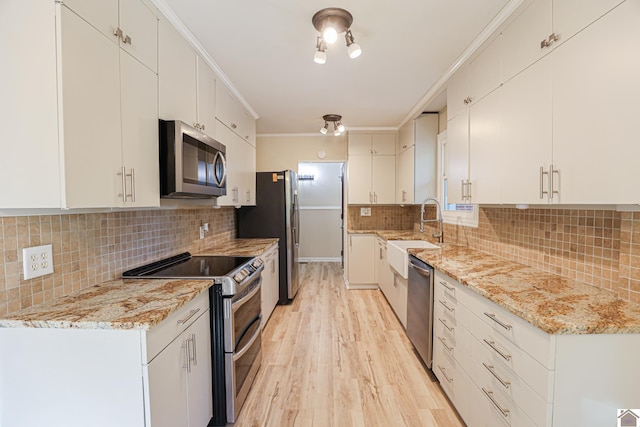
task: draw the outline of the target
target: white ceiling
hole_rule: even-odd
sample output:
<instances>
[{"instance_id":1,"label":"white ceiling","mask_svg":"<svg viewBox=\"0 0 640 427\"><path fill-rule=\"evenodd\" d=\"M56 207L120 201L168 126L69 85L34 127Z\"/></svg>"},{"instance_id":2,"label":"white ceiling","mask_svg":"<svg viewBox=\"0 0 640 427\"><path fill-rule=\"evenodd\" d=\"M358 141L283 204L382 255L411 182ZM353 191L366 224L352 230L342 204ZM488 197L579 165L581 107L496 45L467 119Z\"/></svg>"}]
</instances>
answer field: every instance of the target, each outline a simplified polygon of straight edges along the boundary
<instances>
[{"instance_id":1,"label":"white ceiling","mask_svg":"<svg viewBox=\"0 0 640 427\"><path fill-rule=\"evenodd\" d=\"M427 93L510 0L346 0L331 3L315 0L156 0L158 6L168 6L200 43L258 116L257 129L259 134L317 132L323 124L322 115L330 113L341 114L346 128L396 128L416 109L443 107L443 97L427 106L423 105ZM325 65L313 63L317 33L310 21L314 13L325 7L339 7L349 10L355 18L351 28L356 41L362 48L363 54L355 60L348 59L343 36L327 49L328 59Z\"/></svg>"}]
</instances>

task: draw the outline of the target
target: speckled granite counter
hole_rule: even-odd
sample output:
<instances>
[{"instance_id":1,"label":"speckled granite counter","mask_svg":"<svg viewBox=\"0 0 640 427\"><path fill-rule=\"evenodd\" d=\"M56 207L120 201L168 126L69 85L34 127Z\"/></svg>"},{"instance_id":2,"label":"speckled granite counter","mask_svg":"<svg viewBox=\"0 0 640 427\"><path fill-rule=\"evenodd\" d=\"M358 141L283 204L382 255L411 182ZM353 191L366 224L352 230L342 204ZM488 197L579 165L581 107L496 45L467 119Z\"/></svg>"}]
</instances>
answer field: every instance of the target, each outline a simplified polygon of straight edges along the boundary
<instances>
[{"instance_id":1,"label":"speckled granite counter","mask_svg":"<svg viewBox=\"0 0 640 427\"><path fill-rule=\"evenodd\" d=\"M549 334L607 334L640 333L640 306L621 300L612 292L582 283L468 248L445 244L441 249L408 249L410 253L463 284L478 294L483 296Z\"/></svg>"},{"instance_id":2,"label":"speckled granite counter","mask_svg":"<svg viewBox=\"0 0 640 427\"><path fill-rule=\"evenodd\" d=\"M278 244L279 238L266 238L258 239L248 238L246 239L235 239L208 248L196 254L202 256L202 255L209 256L213 255L234 256L257 256L261 255L274 244Z\"/></svg>"},{"instance_id":3,"label":"speckled granite counter","mask_svg":"<svg viewBox=\"0 0 640 427\"><path fill-rule=\"evenodd\" d=\"M205 280L134 279L116 280L90 287L71 295L57 299L48 304L38 306L12 314L6 319L0 318L0 327L74 328L81 329L140 329L147 330L156 325L211 286L211 281Z\"/></svg>"},{"instance_id":4,"label":"speckled granite counter","mask_svg":"<svg viewBox=\"0 0 640 427\"><path fill-rule=\"evenodd\" d=\"M208 280L129 279L111 281L87 288L71 295L57 299L49 303L23 310L0 319L0 327L76 328L81 329L142 329L147 330L158 324L175 311L209 288L213 282ZM207 249L197 255L259 256L279 240L275 239L235 239Z\"/></svg>"}]
</instances>

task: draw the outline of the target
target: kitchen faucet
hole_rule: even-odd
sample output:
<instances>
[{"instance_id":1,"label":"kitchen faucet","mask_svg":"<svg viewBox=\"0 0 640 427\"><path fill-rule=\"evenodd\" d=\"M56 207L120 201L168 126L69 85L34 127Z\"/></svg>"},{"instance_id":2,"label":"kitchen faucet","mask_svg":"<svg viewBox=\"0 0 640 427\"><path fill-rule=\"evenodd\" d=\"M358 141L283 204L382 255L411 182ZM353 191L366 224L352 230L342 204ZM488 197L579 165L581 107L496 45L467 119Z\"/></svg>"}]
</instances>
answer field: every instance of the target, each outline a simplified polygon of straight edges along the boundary
<instances>
[{"instance_id":1,"label":"kitchen faucet","mask_svg":"<svg viewBox=\"0 0 640 427\"><path fill-rule=\"evenodd\" d=\"M433 233L432 236L439 239L439 243L442 244L443 242L443 220L441 207L440 203L437 198L433 197L428 197L424 199L421 205L420 231L420 232L424 233L424 223L431 222L439 222L439 233ZM437 208L437 218L432 220L424 220L425 204L430 201L436 202Z\"/></svg>"}]
</instances>

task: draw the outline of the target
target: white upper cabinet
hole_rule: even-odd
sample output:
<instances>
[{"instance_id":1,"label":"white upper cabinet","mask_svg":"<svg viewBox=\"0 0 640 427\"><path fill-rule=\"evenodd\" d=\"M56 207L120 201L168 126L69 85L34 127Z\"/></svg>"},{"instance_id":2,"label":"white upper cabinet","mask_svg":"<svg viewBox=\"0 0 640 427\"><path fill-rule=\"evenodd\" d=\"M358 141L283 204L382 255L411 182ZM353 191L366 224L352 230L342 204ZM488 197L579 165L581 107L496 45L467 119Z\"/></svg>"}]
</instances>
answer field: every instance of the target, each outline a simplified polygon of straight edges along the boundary
<instances>
[{"instance_id":1,"label":"white upper cabinet","mask_svg":"<svg viewBox=\"0 0 640 427\"><path fill-rule=\"evenodd\" d=\"M552 0L535 0L524 9L502 32L501 41L502 49L501 60L502 78L504 83L549 52L549 47L541 47L541 41L548 38L552 31Z\"/></svg>"},{"instance_id":2,"label":"white upper cabinet","mask_svg":"<svg viewBox=\"0 0 640 427\"><path fill-rule=\"evenodd\" d=\"M550 181L549 169L552 162L552 111L551 107L552 93L551 80L552 76L551 57L546 57L513 79L505 83L501 90L502 94L501 123L501 160L499 164L502 175L502 201L506 203L538 204L542 203L546 204L550 199L549 189Z\"/></svg>"},{"instance_id":3,"label":"white upper cabinet","mask_svg":"<svg viewBox=\"0 0 640 427\"><path fill-rule=\"evenodd\" d=\"M445 154L444 174L447 184L447 189L448 203L467 203L471 202L468 196L469 170L469 111L466 107L462 113L448 120L447 135L447 140L444 146Z\"/></svg>"},{"instance_id":4,"label":"white upper cabinet","mask_svg":"<svg viewBox=\"0 0 640 427\"><path fill-rule=\"evenodd\" d=\"M477 102L494 90L500 86L501 82L500 58L501 38L495 37L488 42L483 47L479 55L469 62L469 91L470 103Z\"/></svg>"},{"instance_id":5,"label":"white upper cabinet","mask_svg":"<svg viewBox=\"0 0 640 427\"><path fill-rule=\"evenodd\" d=\"M558 37L558 42L562 43L596 20L615 7L623 2L623 0L553 0L553 27L554 31Z\"/></svg>"},{"instance_id":6,"label":"white upper cabinet","mask_svg":"<svg viewBox=\"0 0 640 427\"><path fill-rule=\"evenodd\" d=\"M216 80L216 118L223 123L244 140L255 147L256 141L255 119L249 114L236 98L229 90L221 80Z\"/></svg>"},{"instance_id":7,"label":"white upper cabinet","mask_svg":"<svg viewBox=\"0 0 640 427\"><path fill-rule=\"evenodd\" d=\"M396 196L396 175L395 165L396 159L396 133L350 133L348 145L348 204L394 204Z\"/></svg>"},{"instance_id":8,"label":"white upper cabinet","mask_svg":"<svg viewBox=\"0 0 640 427\"><path fill-rule=\"evenodd\" d=\"M217 206L251 206L255 205L256 179L255 180L256 164L256 148L241 138L220 121L216 120L216 139L226 146L226 156L227 176L226 180L227 196L222 196L217 198Z\"/></svg>"},{"instance_id":9,"label":"white upper cabinet","mask_svg":"<svg viewBox=\"0 0 640 427\"><path fill-rule=\"evenodd\" d=\"M470 97L469 92L469 75L468 64L463 64L450 78L447 82L447 120L451 120L460 114L467 111Z\"/></svg>"},{"instance_id":10,"label":"white upper cabinet","mask_svg":"<svg viewBox=\"0 0 640 427\"><path fill-rule=\"evenodd\" d=\"M214 71L198 55L197 60L197 121L202 131L215 138L216 122L215 118L216 114L216 77Z\"/></svg>"},{"instance_id":11,"label":"white upper cabinet","mask_svg":"<svg viewBox=\"0 0 640 427\"><path fill-rule=\"evenodd\" d=\"M159 52L158 56L159 68L159 118L166 120L180 120L192 126L197 124L197 90L196 53L188 43L165 17L160 17L158 30L159 38Z\"/></svg>"},{"instance_id":12,"label":"white upper cabinet","mask_svg":"<svg viewBox=\"0 0 640 427\"><path fill-rule=\"evenodd\" d=\"M559 172L560 202L573 204L604 203L640 204L640 194L638 190L640 149L637 138L640 133L640 82L640 0L627 0L616 8L555 50L553 56L553 163Z\"/></svg>"}]
</instances>

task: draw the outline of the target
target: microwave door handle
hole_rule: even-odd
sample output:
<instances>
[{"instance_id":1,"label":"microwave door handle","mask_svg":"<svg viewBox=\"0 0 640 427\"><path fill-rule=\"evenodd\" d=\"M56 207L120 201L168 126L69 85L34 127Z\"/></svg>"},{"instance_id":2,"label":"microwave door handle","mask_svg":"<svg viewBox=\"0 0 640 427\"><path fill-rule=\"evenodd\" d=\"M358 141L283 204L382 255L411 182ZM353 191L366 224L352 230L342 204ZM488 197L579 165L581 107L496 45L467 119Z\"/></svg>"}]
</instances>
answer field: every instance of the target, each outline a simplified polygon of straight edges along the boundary
<instances>
[{"instance_id":1,"label":"microwave door handle","mask_svg":"<svg viewBox=\"0 0 640 427\"><path fill-rule=\"evenodd\" d=\"M217 185L222 186L225 182L227 174L226 167L226 161L224 156L221 152L217 152L213 163L214 172L213 175ZM222 166L223 173L222 177L219 181L215 172L216 164L218 163L218 159L220 159Z\"/></svg>"}]
</instances>

